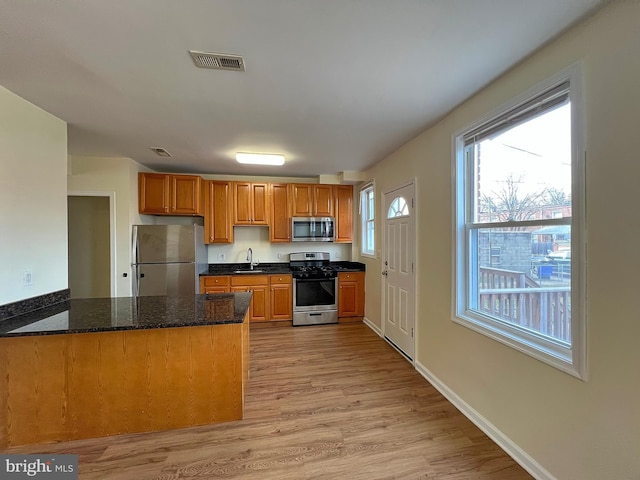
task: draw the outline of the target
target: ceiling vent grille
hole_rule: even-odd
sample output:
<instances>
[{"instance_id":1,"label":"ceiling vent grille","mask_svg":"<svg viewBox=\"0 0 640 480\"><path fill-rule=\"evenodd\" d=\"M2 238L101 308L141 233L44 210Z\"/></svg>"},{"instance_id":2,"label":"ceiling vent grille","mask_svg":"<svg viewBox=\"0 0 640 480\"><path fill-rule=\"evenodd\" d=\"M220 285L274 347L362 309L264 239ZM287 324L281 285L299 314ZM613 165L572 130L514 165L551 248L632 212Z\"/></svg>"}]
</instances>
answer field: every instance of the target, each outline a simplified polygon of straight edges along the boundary
<instances>
[{"instance_id":1,"label":"ceiling vent grille","mask_svg":"<svg viewBox=\"0 0 640 480\"><path fill-rule=\"evenodd\" d=\"M158 156L165 157L170 157L172 156L168 151L161 147L150 147L151 150L155 152Z\"/></svg>"},{"instance_id":2,"label":"ceiling vent grille","mask_svg":"<svg viewBox=\"0 0 640 480\"><path fill-rule=\"evenodd\" d=\"M245 64L242 56L202 52L189 50L189 52L196 66L200 68L239 71L245 71Z\"/></svg>"}]
</instances>

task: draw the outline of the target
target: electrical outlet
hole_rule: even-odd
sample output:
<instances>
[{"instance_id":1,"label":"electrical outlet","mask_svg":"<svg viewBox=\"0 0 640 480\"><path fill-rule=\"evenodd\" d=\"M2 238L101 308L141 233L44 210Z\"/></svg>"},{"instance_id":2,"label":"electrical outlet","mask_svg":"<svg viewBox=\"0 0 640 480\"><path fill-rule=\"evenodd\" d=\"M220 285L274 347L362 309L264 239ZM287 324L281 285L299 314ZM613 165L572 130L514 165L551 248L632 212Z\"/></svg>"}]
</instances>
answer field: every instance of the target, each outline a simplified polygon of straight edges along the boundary
<instances>
[{"instance_id":1,"label":"electrical outlet","mask_svg":"<svg viewBox=\"0 0 640 480\"><path fill-rule=\"evenodd\" d=\"M286 254L282 253L278 253L277 256L278 259L280 259L284 258L284 255Z\"/></svg>"},{"instance_id":2,"label":"electrical outlet","mask_svg":"<svg viewBox=\"0 0 640 480\"><path fill-rule=\"evenodd\" d=\"M341 259L341 254L340 252L336 252L335 254L335 258L337 259Z\"/></svg>"},{"instance_id":3,"label":"electrical outlet","mask_svg":"<svg viewBox=\"0 0 640 480\"><path fill-rule=\"evenodd\" d=\"M217 255L217 260L220 261L224 261L225 259L225 254L223 253L221 253Z\"/></svg>"},{"instance_id":4,"label":"electrical outlet","mask_svg":"<svg viewBox=\"0 0 640 480\"><path fill-rule=\"evenodd\" d=\"M29 270L25 270L23 273L23 286L31 286L32 284L32 272Z\"/></svg>"}]
</instances>

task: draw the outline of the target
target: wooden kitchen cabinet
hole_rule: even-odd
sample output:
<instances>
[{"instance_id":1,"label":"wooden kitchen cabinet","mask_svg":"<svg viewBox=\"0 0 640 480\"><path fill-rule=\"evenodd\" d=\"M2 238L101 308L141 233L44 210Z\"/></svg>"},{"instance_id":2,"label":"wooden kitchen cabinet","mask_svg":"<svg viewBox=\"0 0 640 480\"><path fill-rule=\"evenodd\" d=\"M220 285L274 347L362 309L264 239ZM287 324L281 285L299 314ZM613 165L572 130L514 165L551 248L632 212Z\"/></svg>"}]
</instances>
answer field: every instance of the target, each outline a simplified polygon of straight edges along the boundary
<instances>
[{"instance_id":1,"label":"wooden kitchen cabinet","mask_svg":"<svg viewBox=\"0 0 640 480\"><path fill-rule=\"evenodd\" d=\"M270 320L292 320L293 312L292 285L292 275L288 274L284 274L280 275L270 275L270 305L271 311Z\"/></svg>"},{"instance_id":2,"label":"wooden kitchen cabinet","mask_svg":"<svg viewBox=\"0 0 640 480\"><path fill-rule=\"evenodd\" d=\"M322 184L291 184L291 196L292 216L334 216L334 186Z\"/></svg>"},{"instance_id":3,"label":"wooden kitchen cabinet","mask_svg":"<svg viewBox=\"0 0 640 480\"><path fill-rule=\"evenodd\" d=\"M246 274L244 275L237 275L231 276L231 281L230 292L245 292L249 291L253 292L249 312L250 321L255 322L261 322L268 321L270 318L269 275Z\"/></svg>"},{"instance_id":4,"label":"wooden kitchen cabinet","mask_svg":"<svg viewBox=\"0 0 640 480\"><path fill-rule=\"evenodd\" d=\"M364 272L338 272L338 317L364 317L365 290L365 276Z\"/></svg>"},{"instance_id":5,"label":"wooden kitchen cabinet","mask_svg":"<svg viewBox=\"0 0 640 480\"><path fill-rule=\"evenodd\" d=\"M232 196L232 182L224 181L205 181L205 216L204 221L205 239L205 243L233 243L233 230L232 215L233 211Z\"/></svg>"},{"instance_id":6,"label":"wooden kitchen cabinet","mask_svg":"<svg viewBox=\"0 0 640 480\"><path fill-rule=\"evenodd\" d=\"M200 276L200 293L204 294L225 293L230 293L230 276Z\"/></svg>"},{"instance_id":7,"label":"wooden kitchen cabinet","mask_svg":"<svg viewBox=\"0 0 640 480\"><path fill-rule=\"evenodd\" d=\"M194 175L181 175L150 173L139 172L138 180L139 213L159 215L186 215L191 216L202 215L202 178Z\"/></svg>"},{"instance_id":8,"label":"wooden kitchen cabinet","mask_svg":"<svg viewBox=\"0 0 640 480\"><path fill-rule=\"evenodd\" d=\"M272 183L270 186L270 240L272 243L281 242L291 242L291 236L290 193L290 185L285 183Z\"/></svg>"},{"instance_id":9,"label":"wooden kitchen cabinet","mask_svg":"<svg viewBox=\"0 0 640 480\"><path fill-rule=\"evenodd\" d=\"M335 242L351 243L353 240L353 185L337 185L335 188L336 193L335 197L336 225L336 235Z\"/></svg>"},{"instance_id":10,"label":"wooden kitchen cabinet","mask_svg":"<svg viewBox=\"0 0 640 480\"><path fill-rule=\"evenodd\" d=\"M234 225L269 225L268 206L268 183L233 182L234 194Z\"/></svg>"}]
</instances>

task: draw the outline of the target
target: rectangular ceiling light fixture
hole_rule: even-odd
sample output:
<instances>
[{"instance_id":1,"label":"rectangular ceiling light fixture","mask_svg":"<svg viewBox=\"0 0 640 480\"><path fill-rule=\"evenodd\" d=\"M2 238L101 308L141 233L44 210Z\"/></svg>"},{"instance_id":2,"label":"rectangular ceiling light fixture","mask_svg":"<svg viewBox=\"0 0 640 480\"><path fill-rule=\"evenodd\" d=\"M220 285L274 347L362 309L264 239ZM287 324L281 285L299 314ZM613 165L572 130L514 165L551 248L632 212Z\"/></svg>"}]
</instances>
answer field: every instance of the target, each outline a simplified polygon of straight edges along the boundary
<instances>
[{"instance_id":1,"label":"rectangular ceiling light fixture","mask_svg":"<svg viewBox=\"0 0 640 480\"><path fill-rule=\"evenodd\" d=\"M236 155L236 159L238 163L244 164L261 165L271 165L280 166L284 164L285 160L284 155L276 154L268 154L248 153L244 153L238 152Z\"/></svg>"}]
</instances>

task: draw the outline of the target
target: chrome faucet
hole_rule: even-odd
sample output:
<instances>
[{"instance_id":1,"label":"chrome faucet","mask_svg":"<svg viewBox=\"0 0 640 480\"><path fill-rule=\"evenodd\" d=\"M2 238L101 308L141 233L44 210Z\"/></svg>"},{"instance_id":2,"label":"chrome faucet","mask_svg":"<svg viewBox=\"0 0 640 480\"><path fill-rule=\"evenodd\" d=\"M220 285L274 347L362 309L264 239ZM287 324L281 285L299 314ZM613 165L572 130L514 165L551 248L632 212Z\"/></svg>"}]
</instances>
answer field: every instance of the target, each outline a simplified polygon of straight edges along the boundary
<instances>
[{"instance_id":1,"label":"chrome faucet","mask_svg":"<svg viewBox=\"0 0 640 480\"><path fill-rule=\"evenodd\" d=\"M252 248L248 248L247 252L247 256L246 260L249 262L250 266L250 270L253 270L254 266L258 265L260 263L258 262L253 263L253 255Z\"/></svg>"}]
</instances>

